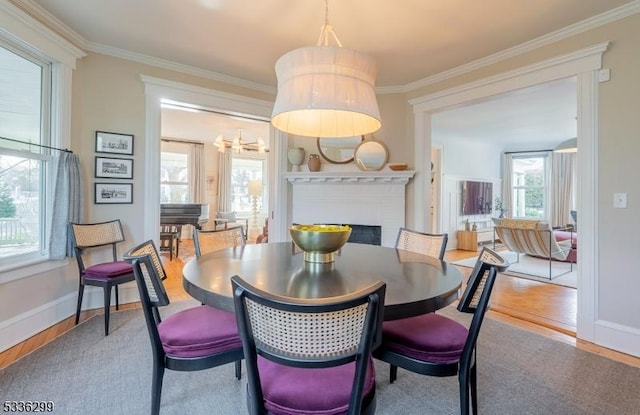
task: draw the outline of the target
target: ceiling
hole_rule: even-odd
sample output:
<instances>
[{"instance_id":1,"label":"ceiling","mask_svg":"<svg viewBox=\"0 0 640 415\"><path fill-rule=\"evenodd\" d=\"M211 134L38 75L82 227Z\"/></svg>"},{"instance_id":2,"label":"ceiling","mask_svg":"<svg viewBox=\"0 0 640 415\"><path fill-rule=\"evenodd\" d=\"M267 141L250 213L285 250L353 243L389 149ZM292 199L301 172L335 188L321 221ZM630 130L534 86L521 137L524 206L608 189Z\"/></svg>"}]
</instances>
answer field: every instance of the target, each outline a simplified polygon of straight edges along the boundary
<instances>
[{"instance_id":1,"label":"ceiling","mask_svg":"<svg viewBox=\"0 0 640 415\"><path fill-rule=\"evenodd\" d=\"M99 52L158 59L183 65L263 90L275 91L276 83L274 65L279 56L295 48L314 45L325 18L324 0L154 0L151 9L149 0L13 0L41 18L45 16L57 31L83 48ZM377 87L382 88L406 88L432 76L522 44L636 0L538 0L534 1L488 0L477 2L465 0L339 0L328 0L328 18L343 45L372 56L378 65ZM490 140L508 150L517 140L519 148L533 142L537 148L575 136L576 99L575 80L565 80L503 95L438 114L433 118L434 137L444 140L448 137ZM209 113L197 113L162 109L162 134L167 137L203 140L213 140L220 134L232 139L242 127L244 138L268 137L270 124L224 117Z\"/></svg>"},{"instance_id":2,"label":"ceiling","mask_svg":"<svg viewBox=\"0 0 640 415\"><path fill-rule=\"evenodd\" d=\"M62 33L85 48L103 50L114 48L165 60L275 88L276 82L274 66L279 56L293 49L316 44L318 35L325 18L325 5L323 0L69 0L12 0L24 6L35 3L72 30ZM403 86L543 36L632 1L628 0L543 0L529 1L495 0L474 1L464 0L329 0L328 17L344 47L372 55L378 66L377 87Z\"/></svg>"}]
</instances>

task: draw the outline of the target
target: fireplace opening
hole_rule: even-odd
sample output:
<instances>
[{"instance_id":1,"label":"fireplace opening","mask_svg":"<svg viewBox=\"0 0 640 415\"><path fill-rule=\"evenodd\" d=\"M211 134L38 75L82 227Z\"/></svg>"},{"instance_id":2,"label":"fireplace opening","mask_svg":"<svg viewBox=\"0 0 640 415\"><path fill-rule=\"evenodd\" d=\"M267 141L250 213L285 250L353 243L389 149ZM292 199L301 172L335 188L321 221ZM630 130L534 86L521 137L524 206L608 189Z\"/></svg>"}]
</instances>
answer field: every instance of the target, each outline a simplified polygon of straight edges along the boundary
<instances>
[{"instance_id":1,"label":"fireplace opening","mask_svg":"<svg viewBox=\"0 0 640 415\"><path fill-rule=\"evenodd\" d=\"M382 226L359 225L354 224L345 224L353 228L348 242L376 245L381 246Z\"/></svg>"}]
</instances>

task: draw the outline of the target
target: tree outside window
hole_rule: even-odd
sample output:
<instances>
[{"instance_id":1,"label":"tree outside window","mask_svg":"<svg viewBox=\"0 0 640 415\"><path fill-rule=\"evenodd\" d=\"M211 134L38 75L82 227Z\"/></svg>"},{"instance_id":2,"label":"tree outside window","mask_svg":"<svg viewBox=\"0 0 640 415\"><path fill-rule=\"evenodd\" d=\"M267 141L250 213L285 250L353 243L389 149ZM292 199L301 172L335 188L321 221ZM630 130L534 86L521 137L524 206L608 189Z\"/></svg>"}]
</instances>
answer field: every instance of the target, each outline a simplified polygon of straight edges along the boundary
<instances>
[{"instance_id":1,"label":"tree outside window","mask_svg":"<svg viewBox=\"0 0 640 415\"><path fill-rule=\"evenodd\" d=\"M546 207L547 182L546 178L547 158L545 155L513 157L513 176L512 180L513 186L513 196L512 201L513 209L512 213L513 217L530 218L542 218L546 217L547 205Z\"/></svg>"}]
</instances>

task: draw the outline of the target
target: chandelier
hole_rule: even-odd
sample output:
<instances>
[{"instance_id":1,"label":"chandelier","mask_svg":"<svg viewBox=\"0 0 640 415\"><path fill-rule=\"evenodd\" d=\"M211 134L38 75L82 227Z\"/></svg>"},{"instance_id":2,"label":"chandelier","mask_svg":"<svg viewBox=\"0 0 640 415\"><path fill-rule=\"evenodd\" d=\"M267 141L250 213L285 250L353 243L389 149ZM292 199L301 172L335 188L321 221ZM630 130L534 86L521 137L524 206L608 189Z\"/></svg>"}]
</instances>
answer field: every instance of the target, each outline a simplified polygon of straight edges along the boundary
<instances>
[{"instance_id":1,"label":"chandelier","mask_svg":"<svg viewBox=\"0 0 640 415\"><path fill-rule=\"evenodd\" d=\"M243 141L242 133L242 129L239 129L239 135L232 139L225 138L221 135L218 136L214 143L214 145L218 148L218 152L223 153L229 148L238 153L245 151L255 151L259 153L263 153L268 152L264 141L260 136L254 141Z\"/></svg>"},{"instance_id":2,"label":"chandelier","mask_svg":"<svg viewBox=\"0 0 640 415\"><path fill-rule=\"evenodd\" d=\"M278 84L278 89L271 120L272 125L279 130L296 135L315 137L348 137L359 136L377 131L381 126L379 110L375 94L375 78L377 72L375 62L367 55L343 47L328 20L328 4L325 0L325 23L322 27L316 46L304 47L289 52L280 57L276 63L275 68ZM337 46L328 45L331 38L336 42Z\"/></svg>"}]
</instances>

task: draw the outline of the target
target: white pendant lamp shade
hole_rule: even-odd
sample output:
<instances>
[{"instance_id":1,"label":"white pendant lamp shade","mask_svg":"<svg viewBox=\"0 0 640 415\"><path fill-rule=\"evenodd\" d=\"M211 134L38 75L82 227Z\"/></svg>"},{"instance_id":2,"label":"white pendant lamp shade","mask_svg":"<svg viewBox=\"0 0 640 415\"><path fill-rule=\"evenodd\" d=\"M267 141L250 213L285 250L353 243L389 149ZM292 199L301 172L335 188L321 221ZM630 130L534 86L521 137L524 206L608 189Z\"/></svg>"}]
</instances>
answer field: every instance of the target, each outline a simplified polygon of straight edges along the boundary
<instances>
[{"instance_id":1,"label":"white pendant lamp shade","mask_svg":"<svg viewBox=\"0 0 640 415\"><path fill-rule=\"evenodd\" d=\"M353 50L330 46L311 46L293 50L280 57L276 63L275 68L278 81L278 91L271 119L272 125L279 130L296 135L314 137L347 137L358 136L375 132L381 127L380 115L375 94L376 65L374 61L366 55Z\"/></svg>"}]
</instances>

